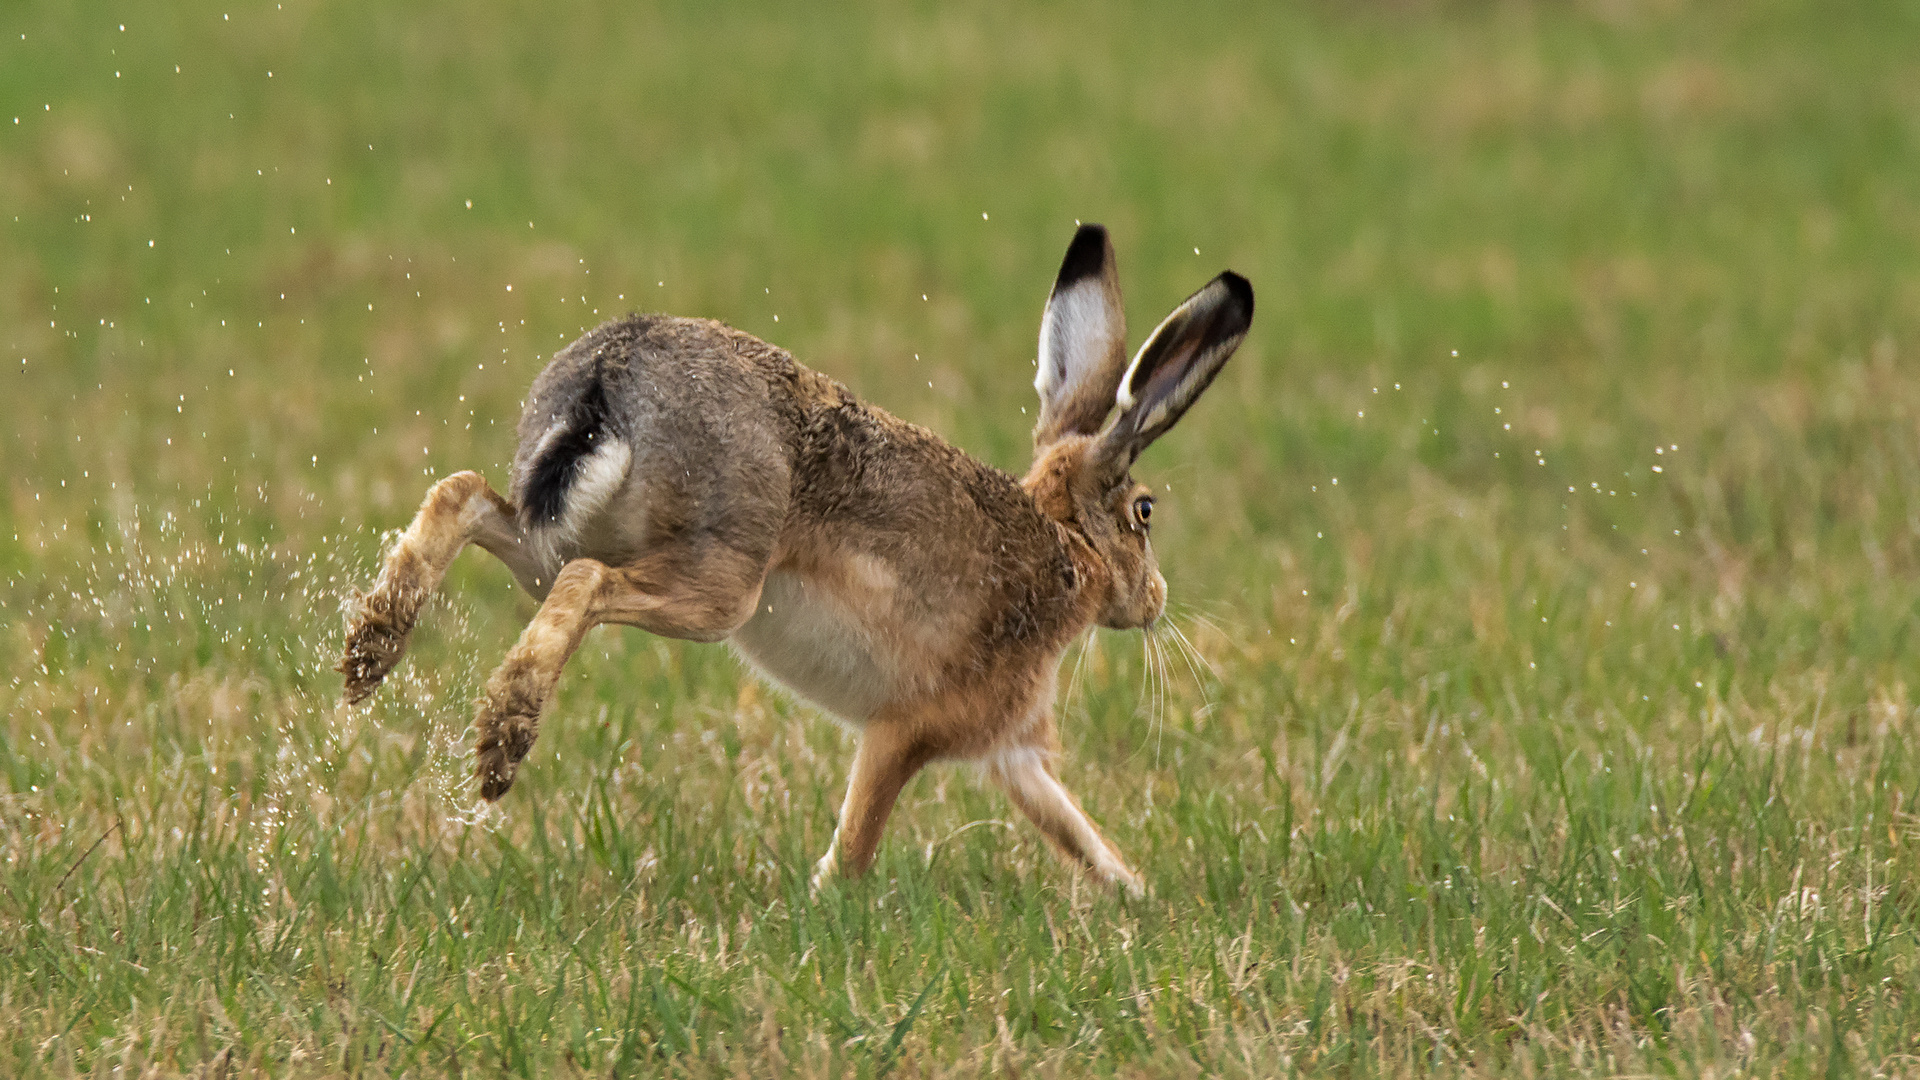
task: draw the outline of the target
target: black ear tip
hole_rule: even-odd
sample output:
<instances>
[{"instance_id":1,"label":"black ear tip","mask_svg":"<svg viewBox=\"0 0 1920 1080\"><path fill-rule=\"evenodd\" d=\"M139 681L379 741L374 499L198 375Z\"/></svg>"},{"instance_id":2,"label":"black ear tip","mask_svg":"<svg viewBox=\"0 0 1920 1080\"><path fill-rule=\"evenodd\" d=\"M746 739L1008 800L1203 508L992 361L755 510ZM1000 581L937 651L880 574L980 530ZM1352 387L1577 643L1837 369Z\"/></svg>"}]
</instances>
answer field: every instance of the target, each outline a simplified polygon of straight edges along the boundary
<instances>
[{"instance_id":1,"label":"black ear tip","mask_svg":"<svg viewBox=\"0 0 1920 1080\"><path fill-rule=\"evenodd\" d=\"M1240 275L1229 270L1221 273L1218 279L1228 291L1235 306L1243 311L1245 319L1250 323L1254 308L1254 296L1252 287L1249 281Z\"/></svg>"},{"instance_id":2,"label":"black ear tip","mask_svg":"<svg viewBox=\"0 0 1920 1080\"><path fill-rule=\"evenodd\" d=\"M1055 292L1064 289L1086 278L1102 274L1110 248L1107 232L1102 225L1087 223L1079 226L1067 250L1054 286Z\"/></svg>"}]
</instances>

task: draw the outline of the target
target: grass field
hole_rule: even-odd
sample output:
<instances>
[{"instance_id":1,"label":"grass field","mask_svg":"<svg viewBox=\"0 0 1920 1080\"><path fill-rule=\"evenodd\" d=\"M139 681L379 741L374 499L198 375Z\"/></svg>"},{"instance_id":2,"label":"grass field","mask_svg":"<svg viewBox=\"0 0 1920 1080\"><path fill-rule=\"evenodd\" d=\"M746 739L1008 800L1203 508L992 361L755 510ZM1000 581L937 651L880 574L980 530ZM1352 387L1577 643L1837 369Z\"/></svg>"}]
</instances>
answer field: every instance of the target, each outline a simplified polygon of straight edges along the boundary
<instances>
[{"instance_id":1,"label":"grass field","mask_svg":"<svg viewBox=\"0 0 1920 1080\"><path fill-rule=\"evenodd\" d=\"M0 8L0 461L0 1075L1269 1076L1282 1073L1821 1075L1920 1073L1920 713L1913 686L1920 538L1920 9L1910 2L1241 4L1197 16L1182 5L626 6L72 0ZM368 710L337 707L341 605L434 477L471 466L503 484L520 397L546 355L600 319L631 309L710 315L748 329L1005 468L1024 467L1037 314L1076 218L1113 228L1136 336L1223 266L1248 275L1260 295L1253 334L1209 396L1138 468L1161 493L1156 542L1192 650L1102 631L1069 658L1064 776L1151 885L1141 902L1106 894L1072 873L965 768L933 769L908 788L871 876L809 896L806 875L830 835L852 744L835 725L748 678L725 650L600 629L575 661L516 788L489 814L468 786L463 731L482 680L533 609L497 563L464 556L402 667Z\"/></svg>"}]
</instances>

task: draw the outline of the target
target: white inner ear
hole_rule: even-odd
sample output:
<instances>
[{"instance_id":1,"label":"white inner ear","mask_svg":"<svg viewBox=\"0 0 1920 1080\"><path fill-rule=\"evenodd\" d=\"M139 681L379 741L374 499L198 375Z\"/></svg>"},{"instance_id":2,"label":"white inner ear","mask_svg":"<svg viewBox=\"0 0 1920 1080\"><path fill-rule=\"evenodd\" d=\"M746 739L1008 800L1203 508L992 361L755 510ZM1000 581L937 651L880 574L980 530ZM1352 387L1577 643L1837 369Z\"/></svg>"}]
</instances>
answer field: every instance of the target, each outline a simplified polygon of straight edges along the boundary
<instances>
[{"instance_id":1,"label":"white inner ear","mask_svg":"<svg viewBox=\"0 0 1920 1080\"><path fill-rule=\"evenodd\" d=\"M1171 416L1175 419L1189 407L1208 377L1238 346L1241 339L1237 336L1201 352L1187 361L1177 381L1164 393L1150 403L1145 413L1140 417L1135 429L1141 432L1152 432Z\"/></svg>"},{"instance_id":2,"label":"white inner ear","mask_svg":"<svg viewBox=\"0 0 1920 1080\"><path fill-rule=\"evenodd\" d=\"M1114 340L1118 313L1111 309L1098 276L1089 276L1050 297L1043 317L1039 343L1038 370L1034 385L1044 405L1052 406L1070 399L1085 380L1098 374L1108 355L1125 344Z\"/></svg>"},{"instance_id":3,"label":"white inner ear","mask_svg":"<svg viewBox=\"0 0 1920 1080\"><path fill-rule=\"evenodd\" d=\"M1130 362L1120 382L1115 401L1123 413L1134 406L1135 402L1131 387L1143 358L1151 351L1169 326L1182 316L1188 305L1182 305L1164 318L1148 336Z\"/></svg>"}]
</instances>

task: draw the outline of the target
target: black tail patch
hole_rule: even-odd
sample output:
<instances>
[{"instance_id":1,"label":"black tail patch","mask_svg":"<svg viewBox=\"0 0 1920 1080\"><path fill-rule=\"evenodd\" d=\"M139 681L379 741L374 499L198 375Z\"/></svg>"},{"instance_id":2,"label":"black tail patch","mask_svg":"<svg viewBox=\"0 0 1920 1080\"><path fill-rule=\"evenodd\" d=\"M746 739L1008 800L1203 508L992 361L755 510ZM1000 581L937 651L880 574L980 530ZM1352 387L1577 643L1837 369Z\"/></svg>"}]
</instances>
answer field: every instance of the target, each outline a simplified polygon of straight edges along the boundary
<instances>
[{"instance_id":1,"label":"black tail patch","mask_svg":"<svg viewBox=\"0 0 1920 1080\"><path fill-rule=\"evenodd\" d=\"M596 450L609 435L610 414L603 380L595 377L588 389L575 403L564 423L565 429L552 440L530 467L523 503L530 524L544 524L558 521L565 508L568 494L578 475L581 461Z\"/></svg>"}]
</instances>

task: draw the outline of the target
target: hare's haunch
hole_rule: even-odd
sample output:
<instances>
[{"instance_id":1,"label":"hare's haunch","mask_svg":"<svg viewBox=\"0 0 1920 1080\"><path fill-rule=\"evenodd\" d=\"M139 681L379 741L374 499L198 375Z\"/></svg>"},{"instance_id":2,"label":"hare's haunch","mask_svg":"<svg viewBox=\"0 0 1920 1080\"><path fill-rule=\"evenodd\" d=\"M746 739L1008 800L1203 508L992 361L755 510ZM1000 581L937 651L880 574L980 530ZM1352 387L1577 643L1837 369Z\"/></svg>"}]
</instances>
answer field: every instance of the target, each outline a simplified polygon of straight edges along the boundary
<instances>
[{"instance_id":1,"label":"hare's haunch","mask_svg":"<svg viewBox=\"0 0 1920 1080\"><path fill-rule=\"evenodd\" d=\"M543 605L488 683L476 717L476 770L484 797L497 800L511 785L566 662L591 627L612 622L691 641L727 642L756 669L843 720L861 734L837 831L815 874L864 872L900 790L923 765L940 758L978 761L1057 847L1102 879L1137 892L1140 881L1056 777L1052 701L1062 652L1087 627L1146 628L1163 614L1166 587L1148 540L1152 498L1128 473L1139 453L1179 419L1237 348L1252 321L1253 292L1243 277L1224 272L1168 315L1129 360L1115 260L1104 228L1088 224L1075 233L1044 311L1039 341L1034 465L1022 480L988 467L927 431L875 408L770 344L714 321L645 314L603 324L558 353L532 384L506 499L472 471L436 483L353 615L341 666L350 703L366 698L400 659L417 614L455 556L470 542L497 556Z\"/></svg>"}]
</instances>

